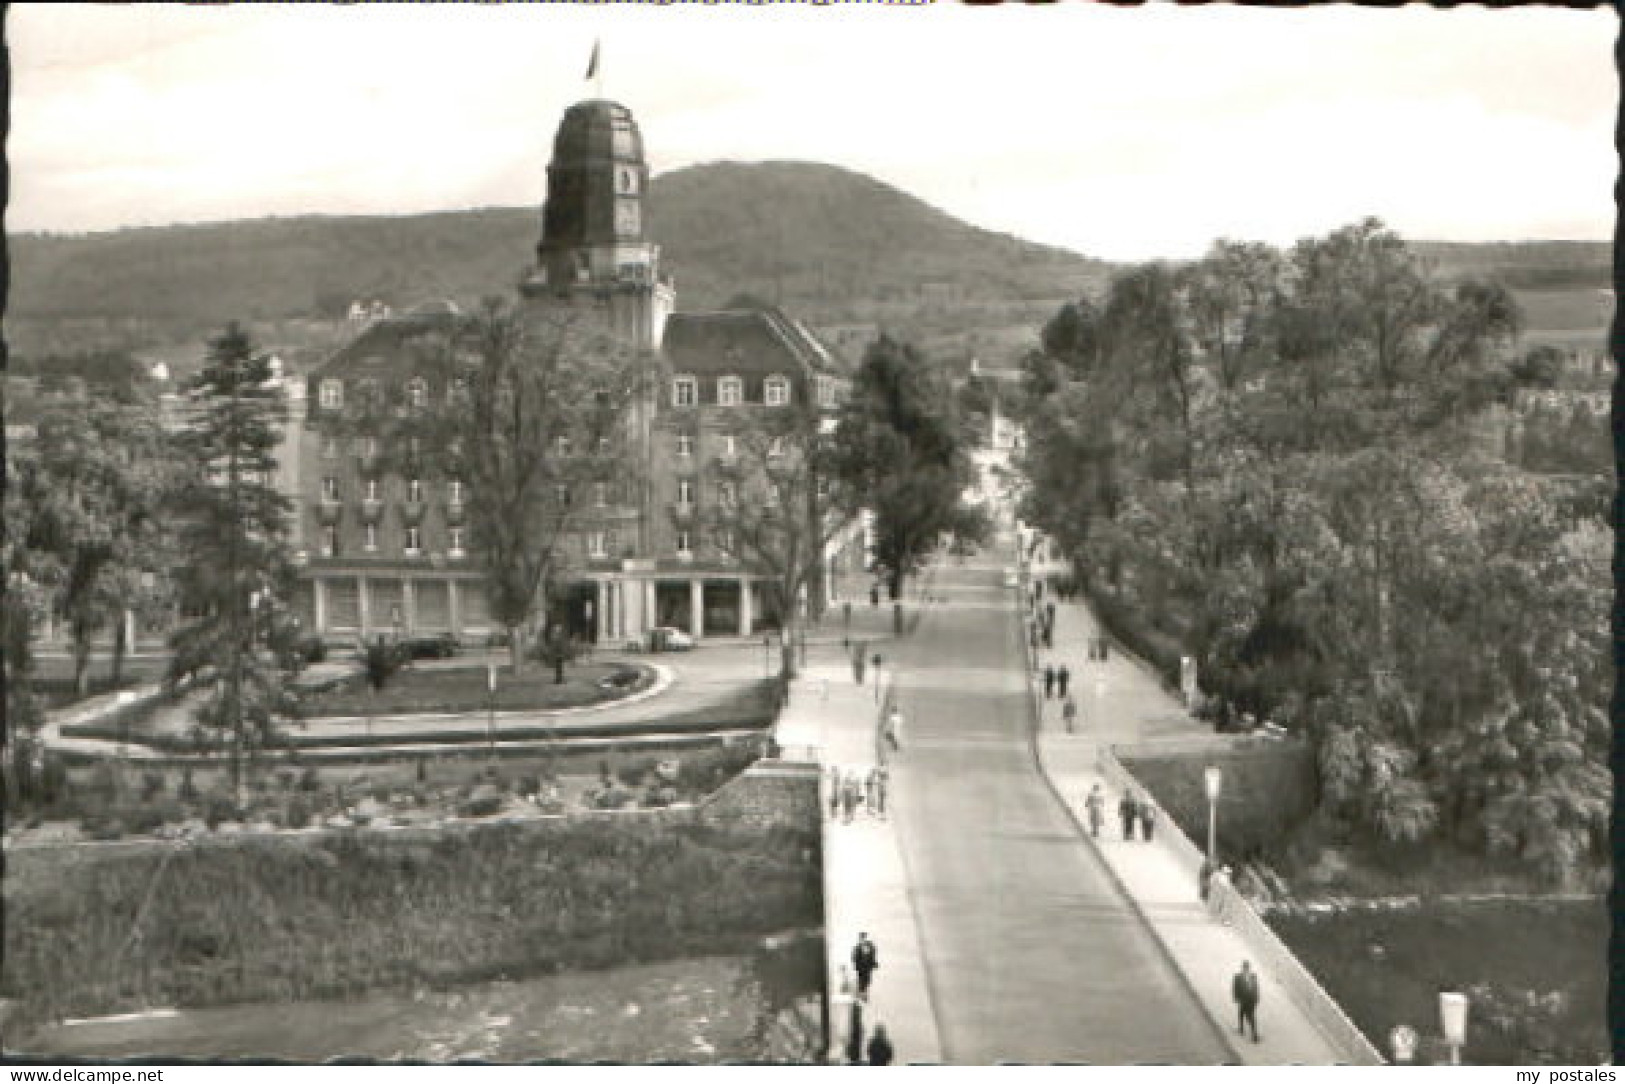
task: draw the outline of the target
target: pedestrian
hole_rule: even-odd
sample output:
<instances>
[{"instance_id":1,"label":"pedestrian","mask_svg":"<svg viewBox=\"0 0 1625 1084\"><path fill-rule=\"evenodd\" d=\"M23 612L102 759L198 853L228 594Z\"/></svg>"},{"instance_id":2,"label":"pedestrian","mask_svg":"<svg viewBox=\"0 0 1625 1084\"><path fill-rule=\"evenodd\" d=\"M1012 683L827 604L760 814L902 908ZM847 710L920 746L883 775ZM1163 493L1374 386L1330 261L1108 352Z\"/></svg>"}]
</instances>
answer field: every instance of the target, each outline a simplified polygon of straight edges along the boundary
<instances>
[{"instance_id":1,"label":"pedestrian","mask_svg":"<svg viewBox=\"0 0 1625 1084\"><path fill-rule=\"evenodd\" d=\"M844 823L848 824L852 822L860 792L855 772L849 772L845 779L842 790L842 800L844 812Z\"/></svg>"},{"instance_id":2,"label":"pedestrian","mask_svg":"<svg viewBox=\"0 0 1625 1084\"><path fill-rule=\"evenodd\" d=\"M855 650L853 658L853 670L856 683L862 687L865 677L865 670L867 659L866 644L860 643Z\"/></svg>"},{"instance_id":3,"label":"pedestrian","mask_svg":"<svg viewBox=\"0 0 1625 1084\"><path fill-rule=\"evenodd\" d=\"M1099 640L1100 661L1104 662L1108 661L1109 655L1109 640L1105 637L1100 637Z\"/></svg>"},{"instance_id":4,"label":"pedestrian","mask_svg":"<svg viewBox=\"0 0 1625 1084\"><path fill-rule=\"evenodd\" d=\"M1260 987L1257 975L1251 968L1249 962L1244 960L1232 983L1232 995L1238 1010L1238 1021L1237 1032L1239 1036L1250 1029L1254 1043L1260 1042L1257 1024L1257 1009L1260 999Z\"/></svg>"},{"instance_id":5,"label":"pedestrian","mask_svg":"<svg viewBox=\"0 0 1625 1084\"><path fill-rule=\"evenodd\" d=\"M879 590L878 585L872 585L870 589L869 596L871 607L878 607L879 601Z\"/></svg>"},{"instance_id":6,"label":"pedestrian","mask_svg":"<svg viewBox=\"0 0 1625 1084\"><path fill-rule=\"evenodd\" d=\"M1211 882L1214 872L1214 867L1209 857L1204 859L1199 871L1199 897L1205 903L1209 900L1211 892Z\"/></svg>"},{"instance_id":7,"label":"pedestrian","mask_svg":"<svg viewBox=\"0 0 1625 1084\"><path fill-rule=\"evenodd\" d=\"M877 774L878 769L872 767L865 778L864 784L866 812L871 816L875 815L877 803L877 787L878 783Z\"/></svg>"},{"instance_id":8,"label":"pedestrian","mask_svg":"<svg viewBox=\"0 0 1625 1084\"><path fill-rule=\"evenodd\" d=\"M1057 684L1059 697L1065 699L1068 695L1068 687L1071 675L1068 667L1064 663L1057 669Z\"/></svg>"},{"instance_id":9,"label":"pedestrian","mask_svg":"<svg viewBox=\"0 0 1625 1084\"><path fill-rule=\"evenodd\" d=\"M1092 788L1085 801L1092 836L1098 839L1102 827L1105 799L1100 786L1097 782Z\"/></svg>"},{"instance_id":10,"label":"pedestrian","mask_svg":"<svg viewBox=\"0 0 1625 1084\"><path fill-rule=\"evenodd\" d=\"M903 716L893 702L885 718L882 733L883 740L895 751L900 752L900 740L903 723Z\"/></svg>"},{"instance_id":11,"label":"pedestrian","mask_svg":"<svg viewBox=\"0 0 1625 1084\"><path fill-rule=\"evenodd\" d=\"M1155 807L1148 797L1142 795L1138 805L1138 812L1143 841L1151 842L1153 838L1156 815Z\"/></svg>"},{"instance_id":12,"label":"pedestrian","mask_svg":"<svg viewBox=\"0 0 1625 1084\"><path fill-rule=\"evenodd\" d=\"M1045 700L1053 699L1056 682L1056 672L1053 666L1046 665L1043 671L1043 681Z\"/></svg>"},{"instance_id":13,"label":"pedestrian","mask_svg":"<svg viewBox=\"0 0 1625 1084\"><path fill-rule=\"evenodd\" d=\"M866 1000L874 971L879 968L877 947L865 932L861 932L852 953L853 966L858 978L858 997Z\"/></svg>"},{"instance_id":14,"label":"pedestrian","mask_svg":"<svg viewBox=\"0 0 1625 1084\"><path fill-rule=\"evenodd\" d=\"M868 1064L872 1066L881 1066L888 1065L893 1061L894 1051L884 1025L877 1023L872 1037L868 1045Z\"/></svg>"},{"instance_id":15,"label":"pedestrian","mask_svg":"<svg viewBox=\"0 0 1625 1084\"><path fill-rule=\"evenodd\" d=\"M886 815L886 806L888 779L888 770L882 765L877 765L873 770L873 776L875 784L874 794L875 810L876 814L884 819Z\"/></svg>"},{"instance_id":16,"label":"pedestrian","mask_svg":"<svg viewBox=\"0 0 1625 1084\"><path fill-rule=\"evenodd\" d=\"M843 788L841 774L839 767L835 765L831 765L828 778L830 795L830 817L833 821L839 814Z\"/></svg>"},{"instance_id":17,"label":"pedestrian","mask_svg":"<svg viewBox=\"0 0 1625 1084\"><path fill-rule=\"evenodd\" d=\"M1056 611L1056 606L1053 599L1045 603L1046 623L1053 627Z\"/></svg>"},{"instance_id":18,"label":"pedestrian","mask_svg":"<svg viewBox=\"0 0 1625 1084\"><path fill-rule=\"evenodd\" d=\"M1131 794L1125 792L1120 800L1119 807L1119 814L1122 822L1123 840L1128 841L1133 841L1135 824L1138 811L1137 803Z\"/></svg>"},{"instance_id":19,"label":"pedestrian","mask_svg":"<svg viewBox=\"0 0 1625 1084\"><path fill-rule=\"evenodd\" d=\"M1032 651L1036 652L1039 645L1039 640L1038 631L1036 623L1028 622L1028 632L1029 644Z\"/></svg>"},{"instance_id":20,"label":"pedestrian","mask_svg":"<svg viewBox=\"0 0 1625 1084\"><path fill-rule=\"evenodd\" d=\"M849 1012L848 1039L845 1053L848 1065L863 1065L864 1043L864 1028L862 1016L862 1001L854 997Z\"/></svg>"},{"instance_id":21,"label":"pedestrian","mask_svg":"<svg viewBox=\"0 0 1625 1084\"><path fill-rule=\"evenodd\" d=\"M1063 707L1063 716L1066 732L1070 734L1075 732L1075 725L1077 714L1077 706L1075 698L1067 695Z\"/></svg>"},{"instance_id":22,"label":"pedestrian","mask_svg":"<svg viewBox=\"0 0 1625 1084\"><path fill-rule=\"evenodd\" d=\"M1053 648L1053 626L1046 623L1043 628L1042 636L1043 646L1047 649Z\"/></svg>"}]
</instances>

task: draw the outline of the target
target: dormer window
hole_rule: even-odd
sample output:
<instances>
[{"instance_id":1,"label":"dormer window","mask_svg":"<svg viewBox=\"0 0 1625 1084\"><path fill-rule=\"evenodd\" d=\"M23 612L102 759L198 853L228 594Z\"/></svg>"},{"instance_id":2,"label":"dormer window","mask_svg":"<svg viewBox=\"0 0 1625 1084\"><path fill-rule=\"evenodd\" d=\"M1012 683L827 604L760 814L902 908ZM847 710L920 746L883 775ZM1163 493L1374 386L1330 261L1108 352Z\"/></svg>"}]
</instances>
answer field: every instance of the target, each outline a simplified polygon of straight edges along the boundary
<instances>
[{"instance_id":1,"label":"dormer window","mask_svg":"<svg viewBox=\"0 0 1625 1084\"><path fill-rule=\"evenodd\" d=\"M783 406L788 404L790 400L790 383L784 376L775 375L768 378L764 384L764 401L767 406Z\"/></svg>"},{"instance_id":2,"label":"dormer window","mask_svg":"<svg viewBox=\"0 0 1625 1084\"><path fill-rule=\"evenodd\" d=\"M319 386L319 399L322 409L340 409L343 404L343 386L342 381L335 379L324 379Z\"/></svg>"},{"instance_id":3,"label":"dormer window","mask_svg":"<svg viewBox=\"0 0 1625 1084\"><path fill-rule=\"evenodd\" d=\"M743 399L743 382L738 376L725 376L718 381L718 402L720 406L738 406Z\"/></svg>"},{"instance_id":4,"label":"dormer window","mask_svg":"<svg viewBox=\"0 0 1625 1084\"><path fill-rule=\"evenodd\" d=\"M697 402L697 382L694 377L685 375L674 378L672 387L673 405L677 407L694 407Z\"/></svg>"},{"instance_id":5,"label":"dormer window","mask_svg":"<svg viewBox=\"0 0 1625 1084\"><path fill-rule=\"evenodd\" d=\"M426 406L428 395L428 386L426 381L420 377L414 377L406 384L407 405L413 409L421 409Z\"/></svg>"}]
</instances>

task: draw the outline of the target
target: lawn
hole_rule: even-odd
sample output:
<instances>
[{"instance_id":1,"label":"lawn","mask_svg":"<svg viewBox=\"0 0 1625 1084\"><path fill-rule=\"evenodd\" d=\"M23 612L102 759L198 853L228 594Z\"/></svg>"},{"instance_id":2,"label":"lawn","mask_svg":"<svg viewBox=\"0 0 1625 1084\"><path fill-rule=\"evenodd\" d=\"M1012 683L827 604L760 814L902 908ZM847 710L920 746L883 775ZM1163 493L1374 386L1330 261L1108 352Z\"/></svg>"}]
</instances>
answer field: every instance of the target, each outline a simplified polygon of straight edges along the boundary
<instances>
[{"instance_id":1,"label":"lawn","mask_svg":"<svg viewBox=\"0 0 1625 1084\"><path fill-rule=\"evenodd\" d=\"M1432 902L1400 910L1352 909L1330 914L1270 915L1269 923L1376 1046L1387 1052L1391 1028L1408 1023L1425 1037L1424 1056L1439 1057L1437 993L1451 989L1469 994L1468 1042L1462 1060L1472 1064L1600 1064L1609 1047L1605 1018L1609 919L1605 899L1589 900L1493 900L1478 902Z\"/></svg>"},{"instance_id":2,"label":"lawn","mask_svg":"<svg viewBox=\"0 0 1625 1084\"><path fill-rule=\"evenodd\" d=\"M559 709L586 706L615 700L649 687L654 682L653 670L624 663L587 663L567 667L563 684L556 683L551 669L535 666L517 677L505 668L498 668L494 695L487 689L487 670L483 665L442 669L407 669L396 675L383 690L373 693L358 675L332 690L306 696L307 717L356 716L371 714L454 713L497 711ZM605 684L606 679L617 679L617 684Z\"/></svg>"}]
</instances>

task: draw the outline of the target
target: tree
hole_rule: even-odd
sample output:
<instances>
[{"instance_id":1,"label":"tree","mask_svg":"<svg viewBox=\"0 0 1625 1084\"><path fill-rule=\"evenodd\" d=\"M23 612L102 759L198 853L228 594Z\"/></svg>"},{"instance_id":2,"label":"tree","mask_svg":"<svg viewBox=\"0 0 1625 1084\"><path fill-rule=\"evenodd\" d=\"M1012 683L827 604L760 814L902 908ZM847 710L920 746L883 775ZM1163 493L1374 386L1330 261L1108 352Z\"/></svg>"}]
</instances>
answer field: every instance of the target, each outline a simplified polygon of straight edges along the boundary
<instances>
[{"instance_id":1,"label":"tree","mask_svg":"<svg viewBox=\"0 0 1625 1084\"><path fill-rule=\"evenodd\" d=\"M163 505L175 481L175 463L154 404L149 401L120 403L101 395L56 400L44 411L37 428L36 478L32 487L38 503L33 516L34 542L53 552L62 571L54 607L69 629L73 647L75 688L81 696L88 691L88 665L96 637L112 625L114 632L113 679L118 680L127 647L123 614L142 607L155 593L149 585L165 572L159 556L169 551Z\"/></svg>"},{"instance_id":2,"label":"tree","mask_svg":"<svg viewBox=\"0 0 1625 1084\"><path fill-rule=\"evenodd\" d=\"M186 563L176 570L177 597L183 613L190 616L174 633L168 683L173 687L193 677L213 677L216 693L197 710L201 734L220 736L229 747L232 787L241 789L244 761L275 742L277 723L297 710L273 657L258 650L264 602L290 596L294 575L289 556L290 501L275 488L276 450L285 416L284 391L268 357L236 323L212 340L203 368L187 387L189 415L177 441L191 471L177 491L176 511Z\"/></svg>"},{"instance_id":3,"label":"tree","mask_svg":"<svg viewBox=\"0 0 1625 1084\"><path fill-rule=\"evenodd\" d=\"M850 492L861 494L875 516L874 560L887 577L892 599L900 598L905 577L912 575L958 521L957 510L975 477L949 385L911 345L883 336L867 352L839 418L833 470Z\"/></svg>"},{"instance_id":4,"label":"tree","mask_svg":"<svg viewBox=\"0 0 1625 1084\"><path fill-rule=\"evenodd\" d=\"M593 504L585 491L599 484L637 504L647 449L641 445L635 418L653 407L648 401L652 360L613 335L591 310L564 305L515 307L492 299L475 312L418 338L411 349L419 387L403 384L393 398L382 394L347 406L346 416L324 423L332 430L378 436L384 452L381 469L408 476L453 478L465 485L470 550L483 572L491 614L507 630L511 664L517 673L525 665L527 636L538 615L548 613L548 588L562 581L571 561L565 545L588 524Z\"/></svg>"},{"instance_id":5,"label":"tree","mask_svg":"<svg viewBox=\"0 0 1625 1084\"><path fill-rule=\"evenodd\" d=\"M861 499L837 469L838 452L835 435L816 405L799 395L789 406L752 408L744 412L736 435L742 454L716 464L715 498L703 504L697 516L704 538L759 579L790 634L782 640L781 672L790 677L795 673L795 645L801 597L817 584L827 546L852 524L861 507Z\"/></svg>"}]
</instances>

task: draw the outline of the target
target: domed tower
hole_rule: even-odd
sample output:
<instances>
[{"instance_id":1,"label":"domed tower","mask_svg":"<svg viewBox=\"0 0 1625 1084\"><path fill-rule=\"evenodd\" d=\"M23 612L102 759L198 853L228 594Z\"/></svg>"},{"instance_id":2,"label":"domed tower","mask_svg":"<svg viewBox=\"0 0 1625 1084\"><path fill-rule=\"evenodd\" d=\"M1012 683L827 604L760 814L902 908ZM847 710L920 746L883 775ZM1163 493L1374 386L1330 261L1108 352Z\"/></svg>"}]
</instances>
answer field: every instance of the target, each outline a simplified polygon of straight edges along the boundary
<instances>
[{"instance_id":1,"label":"domed tower","mask_svg":"<svg viewBox=\"0 0 1625 1084\"><path fill-rule=\"evenodd\" d=\"M659 248L645 239L643 205L649 177L641 134L629 109L615 102L598 99L579 102L565 112L554 139L536 268L522 286L524 295L535 300L592 297L607 303L612 325L642 347L656 348L674 303L674 289L659 273Z\"/></svg>"}]
</instances>

